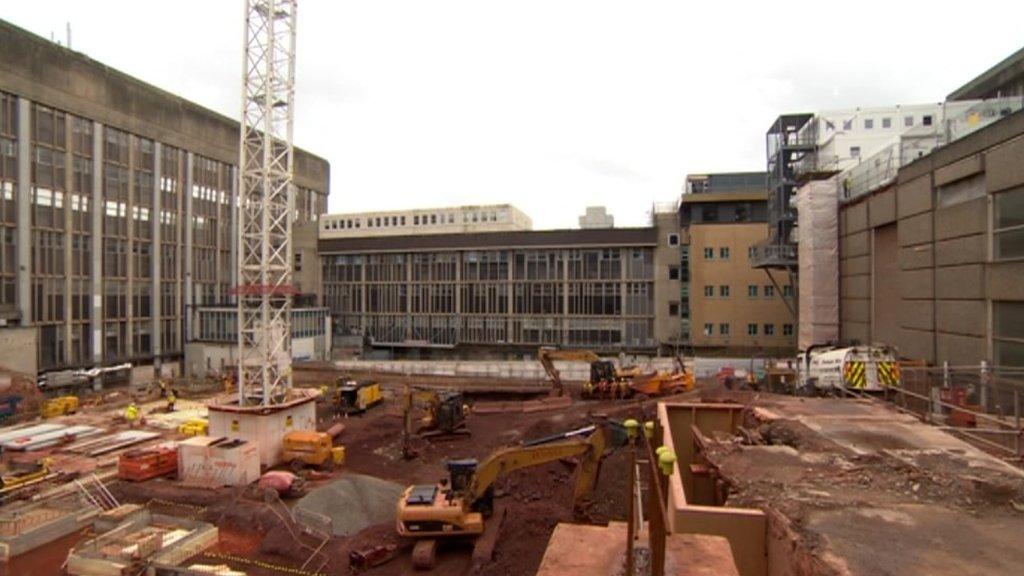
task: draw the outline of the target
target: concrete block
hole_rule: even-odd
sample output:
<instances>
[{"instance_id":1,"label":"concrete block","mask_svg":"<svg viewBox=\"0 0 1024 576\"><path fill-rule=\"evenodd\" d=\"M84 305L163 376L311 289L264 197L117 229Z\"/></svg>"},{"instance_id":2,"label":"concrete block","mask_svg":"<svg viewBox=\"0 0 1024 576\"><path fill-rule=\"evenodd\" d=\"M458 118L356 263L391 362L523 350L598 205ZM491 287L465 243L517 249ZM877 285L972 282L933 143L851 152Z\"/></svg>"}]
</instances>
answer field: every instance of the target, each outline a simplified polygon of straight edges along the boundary
<instances>
[{"instance_id":1,"label":"concrete block","mask_svg":"<svg viewBox=\"0 0 1024 576\"><path fill-rule=\"evenodd\" d=\"M850 234L866 230L868 226L868 202L859 202L845 208L842 211L845 216L846 224L846 234Z\"/></svg>"},{"instance_id":2,"label":"concrete block","mask_svg":"<svg viewBox=\"0 0 1024 576\"><path fill-rule=\"evenodd\" d=\"M867 343L870 341L870 325L866 322L842 321L840 328L840 338L845 343L854 343L852 342Z\"/></svg>"},{"instance_id":3,"label":"concrete block","mask_svg":"<svg viewBox=\"0 0 1024 576\"><path fill-rule=\"evenodd\" d=\"M987 298L994 300L1024 300L1024 262L996 262L988 265L987 276Z\"/></svg>"},{"instance_id":4,"label":"concrete block","mask_svg":"<svg viewBox=\"0 0 1024 576\"><path fill-rule=\"evenodd\" d=\"M884 225L896 221L896 195L895 188L891 188L883 192L871 196L869 200L869 224L872 228Z\"/></svg>"},{"instance_id":5,"label":"concrete block","mask_svg":"<svg viewBox=\"0 0 1024 576\"><path fill-rule=\"evenodd\" d=\"M933 330L935 325L934 318L934 300L902 300L898 311L900 327L918 330Z\"/></svg>"},{"instance_id":6,"label":"concrete block","mask_svg":"<svg viewBox=\"0 0 1024 576\"><path fill-rule=\"evenodd\" d=\"M934 183L936 187L943 186L956 181L981 172L983 169L983 158L980 154L976 154L953 163L936 169L934 173Z\"/></svg>"},{"instance_id":7,"label":"concrete block","mask_svg":"<svg viewBox=\"0 0 1024 576\"><path fill-rule=\"evenodd\" d=\"M870 275L858 275L845 277L841 279L841 294L846 298L854 298L865 299L869 298L871 294L870 289Z\"/></svg>"},{"instance_id":8,"label":"concrete block","mask_svg":"<svg viewBox=\"0 0 1024 576\"><path fill-rule=\"evenodd\" d=\"M933 241L933 233L932 212L925 213L903 219L898 222L897 234L900 247L927 243Z\"/></svg>"},{"instance_id":9,"label":"concrete block","mask_svg":"<svg viewBox=\"0 0 1024 576\"><path fill-rule=\"evenodd\" d=\"M920 244L920 245L905 247L899 249L899 267L903 270L912 270L924 268L931 268L934 262L934 252L932 244Z\"/></svg>"},{"instance_id":10,"label":"concrete block","mask_svg":"<svg viewBox=\"0 0 1024 576\"><path fill-rule=\"evenodd\" d=\"M985 338L939 333L937 335L937 364L947 360L951 365L978 365L985 357Z\"/></svg>"},{"instance_id":11,"label":"concrete block","mask_svg":"<svg viewBox=\"0 0 1024 576\"><path fill-rule=\"evenodd\" d=\"M931 363L935 362L934 346L935 344L935 333L931 331L924 331L904 328L900 328L899 340L895 344L901 356L913 359L919 359Z\"/></svg>"},{"instance_id":12,"label":"concrete block","mask_svg":"<svg viewBox=\"0 0 1024 576\"><path fill-rule=\"evenodd\" d=\"M926 175L904 183L900 183L897 189L897 215L901 219L930 210L933 205L933 195L930 177Z\"/></svg>"},{"instance_id":13,"label":"concrete block","mask_svg":"<svg viewBox=\"0 0 1024 576\"><path fill-rule=\"evenodd\" d=\"M936 304L936 314L937 330L940 332L982 337L986 334L987 315L985 300L939 300Z\"/></svg>"},{"instance_id":14,"label":"concrete block","mask_svg":"<svg viewBox=\"0 0 1024 576\"><path fill-rule=\"evenodd\" d=\"M842 298L840 308L840 316L842 321L866 322L870 322L870 300L866 299L862 299Z\"/></svg>"},{"instance_id":15,"label":"concrete block","mask_svg":"<svg viewBox=\"0 0 1024 576\"><path fill-rule=\"evenodd\" d=\"M841 276L849 276L863 274L870 274L870 256L866 255L842 259L840 263L840 272Z\"/></svg>"},{"instance_id":16,"label":"concrete block","mask_svg":"<svg viewBox=\"0 0 1024 576\"><path fill-rule=\"evenodd\" d=\"M955 266L936 269L935 283L936 281L935 291L936 297L942 299L979 299L984 298L985 291L984 278L984 266L979 264Z\"/></svg>"},{"instance_id":17,"label":"concrete block","mask_svg":"<svg viewBox=\"0 0 1024 576\"><path fill-rule=\"evenodd\" d=\"M983 233L987 230L988 220L988 198L984 197L943 208L935 210L935 238L939 240Z\"/></svg>"},{"instance_id":18,"label":"concrete block","mask_svg":"<svg viewBox=\"0 0 1024 576\"><path fill-rule=\"evenodd\" d=\"M902 299L925 299L934 297L934 287L932 273L932 269L924 269L920 270L901 271L900 276L900 295Z\"/></svg>"},{"instance_id":19,"label":"concrete block","mask_svg":"<svg viewBox=\"0 0 1024 576\"><path fill-rule=\"evenodd\" d=\"M992 193L1022 185L1024 185L1024 164L1021 160L1024 156L1024 136L1021 136L986 151L985 155L986 177L986 187L988 192Z\"/></svg>"},{"instance_id":20,"label":"concrete block","mask_svg":"<svg viewBox=\"0 0 1024 576\"><path fill-rule=\"evenodd\" d=\"M228 440L221 438L206 436L197 436L180 442L178 446L178 477L184 484L209 488L219 488L225 486L245 486L260 479L260 452L258 443L241 440Z\"/></svg>"},{"instance_id":21,"label":"concrete block","mask_svg":"<svg viewBox=\"0 0 1024 576\"><path fill-rule=\"evenodd\" d=\"M840 253L842 257L847 258L870 254L869 232L867 230L851 234L842 238L840 247L841 251Z\"/></svg>"},{"instance_id":22,"label":"concrete block","mask_svg":"<svg viewBox=\"0 0 1024 576\"><path fill-rule=\"evenodd\" d=\"M935 251L936 265L941 266L981 263L986 260L986 236L982 234L941 241L935 244Z\"/></svg>"}]
</instances>

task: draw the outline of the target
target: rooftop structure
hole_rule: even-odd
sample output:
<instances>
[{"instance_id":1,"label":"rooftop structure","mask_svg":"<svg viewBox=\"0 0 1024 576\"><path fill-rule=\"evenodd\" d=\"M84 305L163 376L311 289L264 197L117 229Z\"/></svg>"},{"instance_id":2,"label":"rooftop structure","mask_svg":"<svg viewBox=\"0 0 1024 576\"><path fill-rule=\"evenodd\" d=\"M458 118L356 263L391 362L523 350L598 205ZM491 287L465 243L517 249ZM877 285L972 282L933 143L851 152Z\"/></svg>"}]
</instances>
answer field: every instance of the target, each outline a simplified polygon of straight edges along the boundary
<instances>
[{"instance_id":1,"label":"rooftop structure","mask_svg":"<svg viewBox=\"0 0 1024 576\"><path fill-rule=\"evenodd\" d=\"M1024 48L1021 48L977 77L973 79L948 95L946 101L957 101L961 100L1024 97Z\"/></svg>"},{"instance_id":2,"label":"rooftop structure","mask_svg":"<svg viewBox=\"0 0 1024 576\"><path fill-rule=\"evenodd\" d=\"M526 214L510 204L471 205L430 209L416 209L372 212L331 214L324 216L320 222L319 235L322 239L391 236L516 231L532 229L532 221Z\"/></svg>"},{"instance_id":3,"label":"rooftop structure","mask_svg":"<svg viewBox=\"0 0 1024 576\"><path fill-rule=\"evenodd\" d=\"M584 229L603 228L614 228L614 216L607 213L606 207L602 206L590 206L586 208L585 214L580 216L578 220L580 228Z\"/></svg>"}]
</instances>

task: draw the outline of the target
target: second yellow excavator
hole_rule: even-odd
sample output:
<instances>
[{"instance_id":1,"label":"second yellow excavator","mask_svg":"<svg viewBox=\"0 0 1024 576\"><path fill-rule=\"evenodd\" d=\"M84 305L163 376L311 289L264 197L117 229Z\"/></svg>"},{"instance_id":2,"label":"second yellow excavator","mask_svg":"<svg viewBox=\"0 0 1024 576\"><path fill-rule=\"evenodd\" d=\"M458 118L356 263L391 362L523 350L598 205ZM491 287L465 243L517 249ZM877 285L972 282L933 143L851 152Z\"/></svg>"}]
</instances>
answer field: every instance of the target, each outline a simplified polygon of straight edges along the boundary
<instances>
[{"instance_id":1,"label":"second yellow excavator","mask_svg":"<svg viewBox=\"0 0 1024 576\"><path fill-rule=\"evenodd\" d=\"M447 463L450 478L436 484L408 486L397 503L397 531L401 536L416 539L413 551L413 565L418 568L429 568L433 566L438 539L453 538L473 538L484 533L485 521L493 510L493 485L500 477L513 471L567 458L578 457L577 475L574 493L574 502L578 507L592 491L596 483L602 458L608 446L620 444L618 436L605 431L609 424L587 427L516 446L500 449L482 461L471 459L451 461Z\"/></svg>"}]
</instances>

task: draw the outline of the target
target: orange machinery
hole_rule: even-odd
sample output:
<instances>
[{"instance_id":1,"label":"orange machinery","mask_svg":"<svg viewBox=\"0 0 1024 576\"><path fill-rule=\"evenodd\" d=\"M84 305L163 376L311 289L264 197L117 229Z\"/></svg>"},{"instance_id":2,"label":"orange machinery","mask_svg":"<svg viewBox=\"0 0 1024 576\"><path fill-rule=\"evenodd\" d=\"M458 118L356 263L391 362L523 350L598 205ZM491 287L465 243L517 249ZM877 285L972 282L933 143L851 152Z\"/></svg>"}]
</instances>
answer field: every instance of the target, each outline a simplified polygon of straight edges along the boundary
<instances>
[{"instance_id":1,"label":"orange machinery","mask_svg":"<svg viewBox=\"0 0 1024 576\"><path fill-rule=\"evenodd\" d=\"M142 481L170 474L177 471L178 459L177 448L157 447L153 448L131 450L124 453L118 458L118 478L123 480Z\"/></svg>"}]
</instances>

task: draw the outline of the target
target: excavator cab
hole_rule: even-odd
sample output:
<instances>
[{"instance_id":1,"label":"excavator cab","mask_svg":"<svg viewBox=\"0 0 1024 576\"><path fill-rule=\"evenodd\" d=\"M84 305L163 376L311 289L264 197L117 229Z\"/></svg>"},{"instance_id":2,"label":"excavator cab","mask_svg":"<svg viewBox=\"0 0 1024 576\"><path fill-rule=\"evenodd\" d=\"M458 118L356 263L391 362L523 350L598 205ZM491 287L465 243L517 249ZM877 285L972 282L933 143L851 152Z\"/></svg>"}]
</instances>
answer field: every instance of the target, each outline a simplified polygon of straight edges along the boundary
<instances>
[{"instance_id":1,"label":"excavator cab","mask_svg":"<svg viewBox=\"0 0 1024 576\"><path fill-rule=\"evenodd\" d=\"M590 363L590 382L594 383L605 382L612 382L616 380L616 370L613 362L606 360L598 360Z\"/></svg>"},{"instance_id":2,"label":"excavator cab","mask_svg":"<svg viewBox=\"0 0 1024 576\"><path fill-rule=\"evenodd\" d=\"M478 460L474 459L462 459L458 460L451 460L446 463L450 478L450 487L453 492L462 492L468 488L478 465Z\"/></svg>"}]
</instances>

